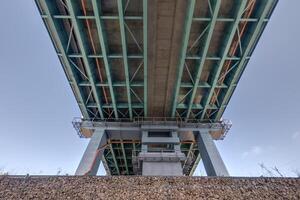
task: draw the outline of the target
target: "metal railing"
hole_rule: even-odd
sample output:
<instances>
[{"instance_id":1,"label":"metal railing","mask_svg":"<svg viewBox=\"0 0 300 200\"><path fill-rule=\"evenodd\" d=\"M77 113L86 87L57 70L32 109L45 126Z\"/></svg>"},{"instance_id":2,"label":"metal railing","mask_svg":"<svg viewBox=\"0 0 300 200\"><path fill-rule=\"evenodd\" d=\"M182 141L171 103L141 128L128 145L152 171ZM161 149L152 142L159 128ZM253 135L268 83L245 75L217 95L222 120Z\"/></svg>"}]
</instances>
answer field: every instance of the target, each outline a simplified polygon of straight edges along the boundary
<instances>
[{"instance_id":1,"label":"metal railing","mask_svg":"<svg viewBox=\"0 0 300 200\"><path fill-rule=\"evenodd\" d=\"M229 120L223 119L223 120L211 123L212 122L203 122L203 120L193 119L185 120L179 119L181 118L161 117L137 117L132 119L132 120L128 118L112 119L104 119L92 120L81 118L74 118L72 122L73 126L77 132L80 138L85 136L81 133L81 126L83 122L91 123L91 126L95 126L93 125L98 123L104 126L109 126L113 124L128 124L136 126L149 125L159 125L185 127L189 127L194 126L192 127L202 128L219 129L223 131L222 137L219 139L224 139L227 133L230 129L232 125L231 121Z\"/></svg>"}]
</instances>

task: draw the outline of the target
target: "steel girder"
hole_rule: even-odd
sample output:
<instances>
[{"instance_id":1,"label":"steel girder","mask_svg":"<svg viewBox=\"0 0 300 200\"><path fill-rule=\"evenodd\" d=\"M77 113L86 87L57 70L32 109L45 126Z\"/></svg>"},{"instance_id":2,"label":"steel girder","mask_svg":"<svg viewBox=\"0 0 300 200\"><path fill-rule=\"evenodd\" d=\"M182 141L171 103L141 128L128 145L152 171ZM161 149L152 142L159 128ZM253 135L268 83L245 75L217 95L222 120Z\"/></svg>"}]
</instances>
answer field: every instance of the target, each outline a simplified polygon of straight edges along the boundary
<instances>
[{"instance_id":1,"label":"steel girder","mask_svg":"<svg viewBox=\"0 0 300 200\"><path fill-rule=\"evenodd\" d=\"M53 15L52 17L56 19L70 19L73 18L69 15ZM124 19L127 20L141 20L144 18L140 16L124 16ZM117 20L119 20L119 16L110 16L106 15L104 16L100 16L100 19ZM97 16L90 15L88 16L76 15L76 18L79 19L95 19L96 17ZM46 18L49 16L41 14L43 15L41 15L42 18Z\"/></svg>"},{"instance_id":2,"label":"steel girder","mask_svg":"<svg viewBox=\"0 0 300 200\"><path fill-rule=\"evenodd\" d=\"M187 14L185 23L183 31L183 41L182 46L180 51L179 64L177 70L177 79L175 87L175 92L173 100L171 116L174 117L175 117L176 110L177 106L177 101L181 83L181 79L184 67L186 55L188 44L191 27L193 19L194 10L195 6L195 0L189 0L188 3Z\"/></svg>"},{"instance_id":3,"label":"steel girder","mask_svg":"<svg viewBox=\"0 0 300 200\"><path fill-rule=\"evenodd\" d=\"M117 106L114 89L113 90L113 86L111 74L111 69L109 59L107 55L108 49L106 37L106 34L103 27L103 22L101 21L100 14L100 10L102 9L97 6L101 4L97 4L96 0L92 0L93 10L95 17L96 24L98 33L99 40L100 42L101 50L103 57L104 65L107 78L108 85L111 96L115 117L118 118L118 113Z\"/></svg>"},{"instance_id":4,"label":"steel girder","mask_svg":"<svg viewBox=\"0 0 300 200\"><path fill-rule=\"evenodd\" d=\"M115 117L118 118L118 108L128 108L131 120L133 118L132 107L142 109L146 117L147 115L147 4L147 0L143 0L143 16L124 16L124 11L119 12L119 16L101 16L100 14L101 10L99 2L95 0L91 1L93 11L93 15L76 15L75 8L75 2L68 0L66 2L65 8L69 11L68 14L57 14L49 10L47 6L54 6L51 1L47 2L47 0L36 0L37 5L42 4L39 10L43 20L50 23L46 24L50 35L54 35L55 39L53 42L54 46L58 46L57 55L64 61L63 66L69 79L69 82L72 87L75 96L84 118L96 117L97 113L92 112L89 108L97 108L101 118L104 118L104 112L103 108L113 108ZM133 55L127 55L127 52L124 53L124 48L126 51L126 38L124 26L125 24L124 20L143 20L143 30L144 50L141 54ZM122 39L122 45L123 51L121 55L108 54L108 41L105 36L103 20L118 20L120 23L120 30ZM101 49L101 54L92 54L88 53L82 30L81 31L83 21L78 20L92 20L95 22ZM80 53L69 53L63 48L67 45L62 44L63 37L58 30L57 24L59 19L70 20L72 26L71 30L75 33ZM144 71L144 78L143 82L131 82L129 75L129 68L127 59L143 59ZM125 68L126 78L126 82L114 82L111 76L111 67L109 61L111 59L123 59ZM93 65L88 60L92 58L102 58L104 63L107 81L101 83L97 82L92 73ZM130 95L130 86L135 87L143 87L144 97L143 107L136 103L133 107ZM127 107L122 104L118 105L114 93L114 87L125 87L127 88L128 103ZM98 87L109 87L112 104L104 104L101 100L102 96ZM70 63L72 60L69 58L79 58L82 60L87 73L86 74L80 71L74 62ZM95 102L87 104L84 99L89 99L92 93L95 98ZM79 80L76 76L80 73L84 75L88 81ZM92 91L87 97L85 94L84 87L89 87ZM73 36L69 35L69 39Z\"/></svg>"},{"instance_id":5,"label":"steel girder","mask_svg":"<svg viewBox=\"0 0 300 200\"><path fill-rule=\"evenodd\" d=\"M143 0L143 48L144 66L144 117L147 117L148 111L147 107L148 91L148 70L148 36L147 32L148 28L148 0Z\"/></svg>"},{"instance_id":6,"label":"steel girder","mask_svg":"<svg viewBox=\"0 0 300 200\"><path fill-rule=\"evenodd\" d=\"M121 142L121 147L124 161L127 175L129 175L129 173L127 161L126 154L123 142Z\"/></svg>"},{"instance_id":7,"label":"steel girder","mask_svg":"<svg viewBox=\"0 0 300 200\"><path fill-rule=\"evenodd\" d=\"M112 85L114 87L126 87L126 83L124 82L113 82ZM144 83L142 82L133 82L129 85L131 85L131 87L143 87L144 85ZM96 86L99 87L109 87L109 83L108 82L104 82L102 83L96 83ZM88 82L87 82L81 81L83 82L79 82L78 85L81 86L88 86L92 85Z\"/></svg>"},{"instance_id":8,"label":"steel girder","mask_svg":"<svg viewBox=\"0 0 300 200\"><path fill-rule=\"evenodd\" d=\"M70 11L71 20L74 27L75 35L78 37L76 37L81 54L82 52L83 58L83 62L85 66L88 76L90 83L91 81L91 86L98 108L101 118L105 118L104 117L102 110L100 96L96 87L95 88L95 83L92 71L89 60L88 60L86 51L84 43L82 37L82 33L81 33L79 25L77 21L72 3L70 0L68 0L67 2L68 8L69 13Z\"/></svg>"},{"instance_id":9,"label":"steel girder","mask_svg":"<svg viewBox=\"0 0 300 200\"><path fill-rule=\"evenodd\" d=\"M213 82L208 95L206 97L204 105L204 109L201 115L201 119L205 119L204 118L212 97L213 95L218 82L221 71L225 62L230 48L232 44L232 42L237 31L240 20L245 10L247 3L247 1L241 1L240 6L238 11L234 22L231 28L231 32L230 32L227 40L225 40L226 42L222 57L221 61L218 63L218 67L216 72L213 75Z\"/></svg>"},{"instance_id":10,"label":"steel girder","mask_svg":"<svg viewBox=\"0 0 300 200\"><path fill-rule=\"evenodd\" d=\"M215 20L218 22L235 22L236 20L236 18L229 18L219 17ZM194 20L192 21L210 21L213 19L211 18L196 17L192 19ZM256 18L240 18L240 21L255 22L256 22L260 19ZM264 22L268 22L270 20L268 19L264 19Z\"/></svg>"},{"instance_id":11,"label":"steel girder","mask_svg":"<svg viewBox=\"0 0 300 200\"><path fill-rule=\"evenodd\" d=\"M129 108L129 104L125 103L118 103L117 106L118 110L120 108ZM132 106L132 108L139 108L141 109L145 106L141 103L134 103L130 106ZM85 105L89 108L95 108L97 105L94 103L89 103ZM102 108L113 108L113 105L111 104L102 104Z\"/></svg>"},{"instance_id":12,"label":"steel girder","mask_svg":"<svg viewBox=\"0 0 300 200\"><path fill-rule=\"evenodd\" d=\"M116 170L117 170L117 174L120 175L119 167L117 161L114 151L114 147L113 149L111 142L109 145L110 152L112 155L112 156Z\"/></svg>"},{"instance_id":13,"label":"steel girder","mask_svg":"<svg viewBox=\"0 0 300 200\"><path fill-rule=\"evenodd\" d=\"M189 176L192 176L193 175L195 170L198 165L199 161L200 163L201 157L200 153L199 152L193 166L192 165L192 169L190 171Z\"/></svg>"},{"instance_id":14,"label":"steel girder","mask_svg":"<svg viewBox=\"0 0 300 200\"><path fill-rule=\"evenodd\" d=\"M215 20L218 22L234 22L235 20L235 18L231 18L219 17ZM192 20L196 22L200 22L207 21L209 22L213 19L206 17L208 18L202 17L194 17ZM141 16L124 16L124 19L127 20L143 20L143 17ZM55 19L71 19L71 16L69 15L53 15L52 17ZM100 16L100 19L117 20L119 20L119 16L110 16L106 15L104 16ZM95 16L92 15L88 16L77 15L76 18L81 19L95 19ZM241 18L240 21L255 22L256 22L260 19L256 18ZM49 16L41 14L43 15L41 15L42 18L46 18ZM265 20L264 18L264 22L268 22L269 20L267 17Z\"/></svg>"},{"instance_id":15,"label":"steel girder","mask_svg":"<svg viewBox=\"0 0 300 200\"><path fill-rule=\"evenodd\" d=\"M220 74L219 70L221 70L221 64L228 60L233 61L238 61L229 69L235 71L236 68L245 67L250 58L251 54L243 54L246 52L243 52L242 56L234 57L230 57L224 53L227 47L232 42L228 42L229 43L225 43L225 49L221 56L212 56L186 55L182 56L182 52L186 51L186 50L183 44L182 46L180 58L179 64L180 63L178 72L176 85L174 93L174 97L171 116L175 118L176 109L185 109L185 111L179 116L183 116L184 113L187 120L192 109L196 109L201 111L197 115L202 114L199 118L203 120L205 116L204 115L208 109L214 109L217 116L213 118L217 120L220 118L226 107L230 97L232 94L237 84L237 80L228 85L223 83L219 86L218 81ZM181 82L184 65L184 60L201 60L204 64L205 60L219 61L218 69L217 73L212 76L214 76L212 84L205 82L206 83L199 82L197 85L193 83L187 83ZM229 37L234 37L235 26L237 27L240 22L250 22L260 24L260 26L256 26L255 32L253 34L251 33L253 40L257 41L262 30L269 20L270 15L268 15L268 11L272 10L272 6L276 7L275 6L278 0L267 0L266 4L270 5L264 9L265 14L259 16L261 17L242 18L241 16L237 19L238 16L233 18L219 17L193 17L192 20L194 22L212 22L212 20L219 22L233 22L231 33L227 38L228 41L233 40ZM207 99L204 104L193 104L194 96L192 92L196 92L197 88L209 88L209 94L207 94ZM227 89L225 96L224 101L220 102L220 105L209 105L212 96L215 88L222 88ZM188 91L184 98L189 95L191 97L188 104L181 103L178 99L180 88L190 88L193 87L193 91ZM255 42L250 42L246 46L249 52L253 49ZM242 72L241 70L238 74L234 72L235 79L239 79ZM239 12L243 12L246 8L242 9L240 4L240 7ZM241 4L246 4L248 1L240 1ZM186 40L187 39L185 34L183 34L183 39ZM201 71L198 75L197 73L199 79L201 75ZM187 22L189 20L187 15L186 20ZM206 41L205 47L208 43ZM226 72L225 78L227 74ZM186 106L188 105L188 109Z\"/></svg>"},{"instance_id":16,"label":"steel girder","mask_svg":"<svg viewBox=\"0 0 300 200\"><path fill-rule=\"evenodd\" d=\"M237 69L234 75L234 76L230 82L230 85L221 104L220 108L217 112L216 117L216 119L219 119L222 115L233 93L241 75L245 68L247 63L246 61L246 57L248 57L254 45L256 44L260 34L261 34L266 24L264 23L266 18L269 13L270 9L277 4L278 0L268 0L258 21L254 31L250 38L249 44L248 44L246 49L245 49L240 61L237 67Z\"/></svg>"},{"instance_id":17,"label":"steel girder","mask_svg":"<svg viewBox=\"0 0 300 200\"><path fill-rule=\"evenodd\" d=\"M204 66L205 61L206 60L202 58L206 58L208 51L210 43L213 33L216 22L221 4L221 0L217 0L214 6L214 9L212 19L209 26L210 26L206 37L206 41L203 49L201 53L202 60L201 58L199 65L197 66L196 73L194 79L195 81L189 101L189 106L187 110L186 119L188 118L192 108L192 103L194 100L199 82L200 81L200 77Z\"/></svg>"},{"instance_id":18,"label":"steel girder","mask_svg":"<svg viewBox=\"0 0 300 200\"><path fill-rule=\"evenodd\" d=\"M201 56L187 55L186 58L188 60L200 60L204 59L207 60L219 61L224 57L214 56L208 56L205 58L199 57ZM239 60L242 58L238 57L229 57L227 56L226 55L225 60ZM246 58L248 59L251 57Z\"/></svg>"},{"instance_id":19,"label":"steel girder","mask_svg":"<svg viewBox=\"0 0 300 200\"><path fill-rule=\"evenodd\" d=\"M131 91L129 77L129 70L127 54L126 35L125 30L124 13L123 2L122 0L118 0L118 6L119 22L121 35L122 49L123 58L125 74L125 78L127 95L128 102L129 108L129 114L131 120L133 116L131 102Z\"/></svg>"},{"instance_id":20,"label":"steel girder","mask_svg":"<svg viewBox=\"0 0 300 200\"><path fill-rule=\"evenodd\" d=\"M43 7L47 17L47 24L45 20L44 22L47 28L48 27L49 27L48 32L51 37L53 45L59 49L56 49L57 54L60 58L64 60L65 65L61 65L66 67L63 69L67 71L70 76L70 78L69 82L71 82L74 90L73 91L75 95L77 102L84 117L89 119L90 118L88 112L88 111L84 103L85 102L82 97L81 94L81 90L79 87L78 82L76 79L75 73L73 67L71 67L71 64L68 58L67 53L61 40L60 39L60 35L58 31L57 30L57 26L53 18L49 9L48 5L45 0L39 1L40 0L35 0L35 1L37 5L41 4Z\"/></svg>"},{"instance_id":21,"label":"steel girder","mask_svg":"<svg viewBox=\"0 0 300 200\"><path fill-rule=\"evenodd\" d=\"M107 55L108 49L106 37L106 33L104 32L103 23L100 18L100 13L98 5L100 6L100 4L97 4L96 0L92 0L93 11L95 16L96 25L98 33L99 40L100 42L101 50L103 57L105 69L109 87L109 89L111 96L115 117L118 118L118 114L116 102L115 95L113 87L112 79L111 74L111 69L108 57Z\"/></svg>"},{"instance_id":22,"label":"steel girder","mask_svg":"<svg viewBox=\"0 0 300 200\"><path fill-rule=\"evenodd\" d=\"M106 54L107 58L112 59L116 59L123 58L123 55L110 54L112 55L107 55ZM91 58L104 58L104 56L100 54L90 54L86 57ZM128 55L127 58L135 59L139 59L143 58L143 55ZM68 54L67 56L71 58L81 58L84 57L80 54Z\"/></svg>"}]
</instances>

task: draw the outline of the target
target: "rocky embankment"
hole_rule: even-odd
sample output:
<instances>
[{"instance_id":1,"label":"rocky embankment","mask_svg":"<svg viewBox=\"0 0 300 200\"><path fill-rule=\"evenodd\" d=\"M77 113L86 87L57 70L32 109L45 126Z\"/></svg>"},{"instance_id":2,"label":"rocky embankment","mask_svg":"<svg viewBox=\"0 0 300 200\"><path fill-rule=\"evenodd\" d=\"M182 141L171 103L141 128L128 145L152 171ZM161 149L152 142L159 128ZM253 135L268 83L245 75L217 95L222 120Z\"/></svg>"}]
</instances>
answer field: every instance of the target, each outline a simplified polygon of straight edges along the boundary
<instances>
[{"instance_id":1,"label":"rocky embankment","mask_svg":"<svg viewBox=\"0 0 300 200\"><path fill-rule=\"evenodd\" d=\"M124 176L114 177L96 177L56 176L0 176L0 199L73 199L166 199L258 199L300 199L300 179L292 178L230 178L232 177L224 178L220 177L216 178L202 177L148 177L134 176L128 177Z\"/></svg>"}]
</instances>

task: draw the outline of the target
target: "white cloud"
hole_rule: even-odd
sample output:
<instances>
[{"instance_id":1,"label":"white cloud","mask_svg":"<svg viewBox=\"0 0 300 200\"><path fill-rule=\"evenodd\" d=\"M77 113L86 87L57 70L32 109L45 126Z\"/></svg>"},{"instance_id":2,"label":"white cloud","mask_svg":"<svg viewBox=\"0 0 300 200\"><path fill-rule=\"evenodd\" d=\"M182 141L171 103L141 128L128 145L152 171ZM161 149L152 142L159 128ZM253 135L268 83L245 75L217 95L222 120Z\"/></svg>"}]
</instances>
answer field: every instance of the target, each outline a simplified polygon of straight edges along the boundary
<instances>
[{"instance_id":1,"label":"white cloud","mask_svg":"<svg viewBox=\"0 0 300 200\"><path fill-rule=\"evenodd\" d=\"M258 146L252 146L251 149L242 153L242 158L246 158L246 157L254 155L254 156L256 155L260 155L262 152L262 147Z\"/></svg>"},{"instance_id":2,"label":"white cloud","mask_svg":"<svg viewBox=\"0 0 300 200\"><path fill-rule=\"evenodd\" d=\"M292 135L292 139L296 139L300 137L300 132L296 131L298 132L294 132Z\"/></svg>"}]
</instances>

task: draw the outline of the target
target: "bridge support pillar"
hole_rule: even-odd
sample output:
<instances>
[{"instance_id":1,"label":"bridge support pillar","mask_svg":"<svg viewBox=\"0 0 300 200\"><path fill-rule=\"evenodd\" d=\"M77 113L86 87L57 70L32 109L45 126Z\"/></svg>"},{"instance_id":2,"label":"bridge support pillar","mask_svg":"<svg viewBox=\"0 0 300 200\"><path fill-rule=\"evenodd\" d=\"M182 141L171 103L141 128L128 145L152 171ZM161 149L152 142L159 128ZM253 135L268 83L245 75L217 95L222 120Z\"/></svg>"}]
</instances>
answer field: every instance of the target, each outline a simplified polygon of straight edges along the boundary
<instances>
[{"instance_id":1,"label":"bridge support pillar","mask_svg":"<svg viewBox=\"0 0 300 200\"><path fill-rule=\"evenodd\" d=\"M100 148L107 143L107 142L104 129L96 129L93 134L85 151L77 169L75 173L75 175L96 175L99 167L100 163L104 150L104 148Z\"/></svg>"},{"instance_id":2,"label":"bridge support pillar","mask_svg":"<svg viewBox=\"0 0 300 200\"><path fill-rule=\"evenodd\" d=\"M151 176L183 176L182 162L186 159L184 154L180 151L180 142L177 131L171 130L144 130L142 133L142 150L138 157L140 162L142 166L142 175Z\"/></svg>"},{"instance_id":3,"label":"bridge support pillar","mask_svg":"<svg viewBox=\"0 0 300 200\"><path fill-rule=\"evenodd\" d=\"M208 176L229 176L229 174L223 161L214 142L212 137L208 131L202 131L202 130L198 132L197 140L198 146L199 151L202 158L207 175Z\"/></svg>"}]
</instances>

